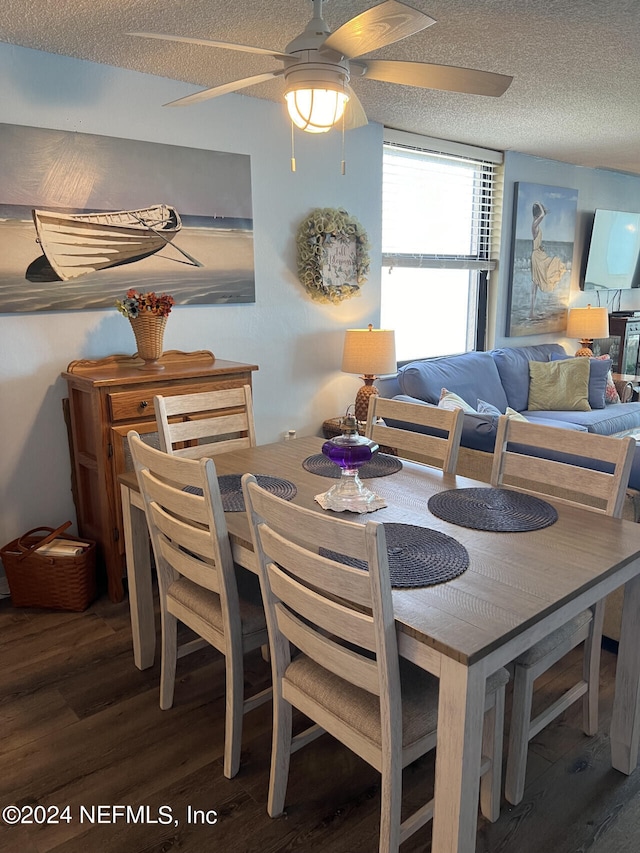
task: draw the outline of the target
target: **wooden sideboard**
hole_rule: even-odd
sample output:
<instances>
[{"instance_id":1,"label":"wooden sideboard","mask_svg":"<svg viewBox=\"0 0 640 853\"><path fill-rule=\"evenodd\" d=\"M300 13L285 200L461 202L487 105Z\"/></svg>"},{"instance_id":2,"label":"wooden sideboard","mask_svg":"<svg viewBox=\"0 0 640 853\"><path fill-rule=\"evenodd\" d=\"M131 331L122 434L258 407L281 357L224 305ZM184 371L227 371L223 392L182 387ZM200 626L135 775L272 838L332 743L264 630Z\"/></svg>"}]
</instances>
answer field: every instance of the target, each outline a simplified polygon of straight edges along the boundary
<instances>
[{"instance_id":1,"label":"wooden sideboard","mask_svg":"<svg viewBox=\"0 0 640 853\"><path fill-rule=\"evenodd\" d=\"M134 429L149 443L158 446L153 396L160 395L185 394L251 385L253 373L259 366L217 359L208 351L191 352L168 351L162 355L161 370L145 370L141 361L134 356L114 355L98 360L73 361L62 375L68 386L68 422L72 468L72 482L79 535L98 542L98 551L106 572L109 599L120 602L124 596L123 577L125 573L124 538L118 475L132 468L126 437L129 430Z\"/></svg>"}]
</instances>

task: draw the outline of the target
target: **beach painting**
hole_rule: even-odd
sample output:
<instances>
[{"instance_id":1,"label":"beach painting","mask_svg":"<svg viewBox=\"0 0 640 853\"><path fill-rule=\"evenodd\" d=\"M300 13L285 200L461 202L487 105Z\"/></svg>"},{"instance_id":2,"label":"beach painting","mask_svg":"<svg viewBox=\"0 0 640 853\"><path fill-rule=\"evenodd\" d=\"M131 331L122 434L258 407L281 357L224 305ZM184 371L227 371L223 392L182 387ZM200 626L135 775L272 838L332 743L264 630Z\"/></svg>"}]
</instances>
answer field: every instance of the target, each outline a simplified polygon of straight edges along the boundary
<instances>
[{"instance_id":1,"label":"beach painting","mask_svg":"<svg viewBox=\"0 0 640 853\"><path fill-rule=\"evenodd\" d=\"M520 182L514 187L514 218L506 335L513 336L544 334L563 331L566 327L576 226L578 190Z\"/></svg>"},{"instance_id":2,"label":"beach painting","mask_svg":"<svg viewBox=\"0 0 640 853\"><path fill-rule=\"evenodd\" d=\"M255 303L255 286L250 156L80 133L0 124L0 313L111 308L130 289L170 293L178 304Z\"/></svg>"}]
</instances>

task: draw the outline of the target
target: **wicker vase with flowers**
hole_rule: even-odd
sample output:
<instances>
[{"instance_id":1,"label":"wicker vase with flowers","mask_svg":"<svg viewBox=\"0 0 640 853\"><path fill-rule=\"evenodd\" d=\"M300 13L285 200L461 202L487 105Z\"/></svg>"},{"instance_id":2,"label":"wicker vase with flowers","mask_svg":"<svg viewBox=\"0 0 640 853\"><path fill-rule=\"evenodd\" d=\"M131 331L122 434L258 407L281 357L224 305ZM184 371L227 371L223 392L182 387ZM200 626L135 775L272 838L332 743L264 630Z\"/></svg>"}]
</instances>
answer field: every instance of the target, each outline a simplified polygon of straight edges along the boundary
<instances>
[{"instance_id":1,"label":"wicker vase with flowers","mask_svg":"<svg viewBox=\"0 0 640 853\"><path fill-rule=\"evenodd\" d=\"M168 317L155 315L149 312L143 312L135 318L130 318L130 322L136 341L138 355L144 362L140 369L153 370L161 370L165 367L159 362L163 352L163 339Z\"/></svg>"},{"instance_id":2,"label":"wicker vase with flowers","mask_svg":"<svg viewBox=\"0 0 640 853\"><path fill-rule=\"evenodd\" d=\"M118 310L129 319L135 337L137 348L137 355L143 362L139 369L159 371L164 369L164 365L160 361L163 351L163 340L168 316L174 303L174 299L165 293L159 296L152 292L142 294L130 288L124 300L115 302Z\"/></svg>"}]
</instances>

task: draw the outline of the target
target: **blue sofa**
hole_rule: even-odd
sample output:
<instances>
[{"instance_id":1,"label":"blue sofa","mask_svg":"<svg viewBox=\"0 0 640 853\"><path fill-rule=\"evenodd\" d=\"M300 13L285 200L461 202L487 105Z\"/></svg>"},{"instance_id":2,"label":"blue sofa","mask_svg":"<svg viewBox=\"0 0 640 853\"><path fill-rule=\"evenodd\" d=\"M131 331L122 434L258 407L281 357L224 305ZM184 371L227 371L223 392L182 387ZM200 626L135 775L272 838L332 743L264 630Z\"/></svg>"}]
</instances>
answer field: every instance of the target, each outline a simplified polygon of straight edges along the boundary
<instances>
[{"instance_id":1,"label":"blue sofa","mask_svg":"<svg viewBox=\"0 0 640 853\"><path fill-rule=\"evenodd\" d=\"M606 403L602 399L594 400L596 388L595 362L590 366L589 402L597 404L588 411L529 411L527 407L529 387L529 361L547 361L569 357L559 344L544 344L519 348L505 348L413 362L400 368L396 376L379 378L376 382L380 395L425 404L437 405L442 387L458 395L473 409L477 409L481 400L503 413L509 407L516 410L532 421L569 429L612 435L640 431L640 402ZM497 414L465 413L461 444L456 471L461 475L488 482L490 478L497 423ZM640 443L635 453L624 511L624 518L636 521L640 520ZM604 636L619 641L622 594L621 588L608 596L603 631ZM605 377L608 363L602 362Z\"/></svg>"},{"instance_id":2,"label":"blue sofa","mask_svg":"<svg viewBox=\"0 0 640 853\"><path fill-rule=\"evenodd\" d=\"M487 352L470 352L459 355L412 362L400 368L396 376L380 378L376 384L381 395L421 403L437 405L442 387L455 393L474 409L484 408L487 403L503 414L508 406L531 420L553 426L612 435L637 430L640 436L640 402L605 404L603 396L590 411L529 411L527 407L529 390L529 361L545 362L569 357L560 344L542 344L518 348L502 348ZM497 414L465 413L461 448L489 455L485 459L461 451L462 474L486 480L495 443ZM593 362L591 369L589 400L594 405L593 396L610 366L608 362ZM640 444L633 465L629 486L640 491Z\"/></svg>"}]
</instances>

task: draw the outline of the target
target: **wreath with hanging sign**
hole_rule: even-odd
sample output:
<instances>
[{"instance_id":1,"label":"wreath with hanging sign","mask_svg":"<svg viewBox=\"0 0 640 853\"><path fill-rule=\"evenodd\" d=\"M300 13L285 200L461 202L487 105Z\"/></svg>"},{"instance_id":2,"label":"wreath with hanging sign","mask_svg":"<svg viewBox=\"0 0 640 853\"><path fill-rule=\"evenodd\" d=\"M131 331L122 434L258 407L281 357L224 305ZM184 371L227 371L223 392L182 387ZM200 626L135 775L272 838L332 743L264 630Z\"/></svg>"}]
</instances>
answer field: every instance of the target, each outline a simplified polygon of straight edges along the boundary
<instances>
[{"instance_id":1,"label":"wreath with hanging sign","mask_svg":"<svg viewBox=\"0 0 640 853\"><path fill-rule=\"evenodd\" d=\"M298 274L300 281L315 301L338 303L359 293L369 274L369 244L367 235L361 224L343 209L317 208L299 225L296 237L298 253Z\"/></svg>"}]
</instances>

